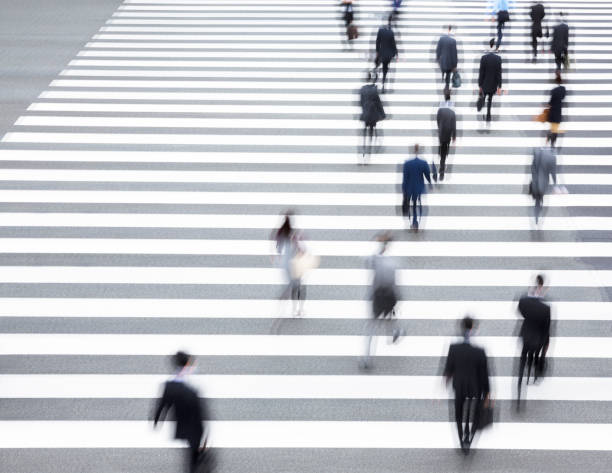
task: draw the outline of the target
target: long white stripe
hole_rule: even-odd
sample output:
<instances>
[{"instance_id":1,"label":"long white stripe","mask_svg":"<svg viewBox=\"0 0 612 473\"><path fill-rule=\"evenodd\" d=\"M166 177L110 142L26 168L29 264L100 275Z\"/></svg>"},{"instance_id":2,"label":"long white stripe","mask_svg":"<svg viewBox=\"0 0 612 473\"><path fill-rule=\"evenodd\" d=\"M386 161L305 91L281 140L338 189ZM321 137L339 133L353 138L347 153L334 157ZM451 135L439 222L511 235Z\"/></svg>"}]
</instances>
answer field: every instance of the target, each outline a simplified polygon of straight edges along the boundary
<instances>
[{"instance_id":1,"label":"long white stripe","mask_svg":"<svg viewBox=\"0 0 612 473\"><path fill-rule=\"evenodd\" d=\"M365 348L365 336L307 335L187 335L177 334L167 335L137 334L12 334L0 334L0 355L169 355L180 349L199 356L362 356ZM438 357L447 355L449 344L456 341L456 337L432 336L405 336L399 344L388 344L385 337L378 337L376 356L411 357ZM612 358L612 339L608 337L552 337L547 357L593 358L604 359ZM474 344L484 347L489 357L514 357L520 355L521 345L517 337L473 337Z\"/></svg>"},{"instance_id":2,"label":"long white stripe","mask_svg":"<svg viewBox=\"0 0 612 473\"><path fill-rule=\"evenodd\" d=\"M88 298L84 299L72 298L67 299L55 298L0 298L0 317L77 317L98 318L102 317L139 318L274 318L282 308L277 300L249 299L104 299ZM400 319L411 320L434 319L455 321L466 313L474 314L479 320L515 320L517 316L517 301L416 300L398 301L396 316ZM371 315L371 303L365 300L308 300L305 318L314 318L369 319ZM575 320L588 321L612 319L612 302L564 301L553 301L552 306L554 320Z\"/></svg>"},{"instance_id":3,"label":"long white stripe","mask_svg":"<svg viewBox=\"0 0 612 473\"><path fill-rule=\"evenodd\" d=\"M302 375L191 375L189 383L198 388L201 394L209 398L254 399L447 399L455 397L452 390L446 389L439 376L357 376ZM0 375L0 398L95 398L153 398L158 396L160 386L168 377L163 375ZM550 377L541 385L526 390L526 399L553 401L589 401L612 402L612 378ZM490 377L495 400L514 400L517 380L512 377Z\"/></svg>"}]
</instances>

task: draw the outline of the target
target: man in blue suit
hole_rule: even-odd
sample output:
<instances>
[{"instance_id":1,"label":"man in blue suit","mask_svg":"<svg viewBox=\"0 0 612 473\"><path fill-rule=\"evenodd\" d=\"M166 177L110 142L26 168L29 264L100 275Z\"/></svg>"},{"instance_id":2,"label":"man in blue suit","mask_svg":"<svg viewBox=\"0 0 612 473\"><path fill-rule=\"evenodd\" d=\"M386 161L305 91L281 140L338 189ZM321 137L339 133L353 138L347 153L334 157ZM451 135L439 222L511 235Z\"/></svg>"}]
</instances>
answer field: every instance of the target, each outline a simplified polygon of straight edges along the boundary
<instances>
[{"instance_id":1,"label":"man in blue suit","mask_svg":"<svg viewBox=\"0 0 612 473\"><path fill-rule=\"evenodd\" d=\"M403 166L403 176L402 189L403 195L402 212L405 217L410 217L410 206L412 202L412 222L411 229L418 232L417 204L419 208L419 214L422 213L421 195L425 190L425 186L424 179L427 179L428 183L431 184L429 164L418 157L419 149L419 145L415 144L414 149L415 157L411 160L406 160Z\"/></svg>"}]
</instances>

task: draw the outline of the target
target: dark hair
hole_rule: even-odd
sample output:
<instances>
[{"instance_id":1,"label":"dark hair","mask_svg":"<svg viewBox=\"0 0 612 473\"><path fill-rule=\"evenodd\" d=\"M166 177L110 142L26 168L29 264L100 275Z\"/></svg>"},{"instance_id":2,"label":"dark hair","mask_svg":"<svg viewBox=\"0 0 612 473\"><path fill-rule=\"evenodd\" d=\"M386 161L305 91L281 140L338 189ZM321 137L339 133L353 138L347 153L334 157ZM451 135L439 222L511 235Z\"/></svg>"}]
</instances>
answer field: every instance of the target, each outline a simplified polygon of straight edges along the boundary
<instances>
[{"instance_id":1,"label":"dark hair","mask_svg":"<svg viewBox=\"0 0 612 473\"><path fill-rule=\"evenodd\" d=\"M389 13L388 20L388 25L390 26L392 25L393 17L393 13L391 13L390 15Z\"/></svg>"},{"instance_id":2,"label":"dark hair","mask_svg":"<svg viewBox=\"0 0 612 473\"><path fill-rule=\"evenodd\" d=\"M415 155L419 153L419 144L415 144L414 147L414 151Z\"/></svg>"},{"instance_id":3,"label":"dark hair","mask_svg":"<svg viewBox=\"0 0 612 473\"><path fill-rule=\"evenodd\" d=\"M292 212L286 212L285 217L283 223L277 231L276 234L276 238L277 244L280 240L285 239L290 237L292 232L293 232L293 228L291 224L291 218Z\"/></svg>"},{"instance_id":4,"label":"dark hair","mask_svg":"<svg viewBox=\"0 0 612 473\"><path fill-rule=\"evenodd\" d=\"M447 101L449 101L451 96L451 92L449 88L445 88L443 92L444 94L444 99Z\"/></svg>"},{"instance_id":5,"label":"dark hair","mask_svg":"<svg viewBox=\"0 0 612 473\"><path fill-rule=\"evenodd\" d=\"M174 365L178 368L184 368L190 361L192 357L188 354L187 353L182 351L178 351L174 356L173 354L173 361Z\"/></svg>"},{"instance_id":6,"label":"dark hair","mask_svg":"<svg viewBox=\"0 0 612 473\"><path fill-rule=\"evenodd\" d=\"M538 286L543 286L544 284L544 279L543 275L540 274L536 276L536 282Z\"/></svg>"},{"instance_id":7,"label":"dark hair","mask_svg":"<svg viewBox=\"0 0 612 473\"><path fill-rule=\"evenodd\" d=\"M449 24L448 27L448 31L451 31L453 29L453 25Z\"/></svg>"},{"instance_id":8,"label":"dark hair","mask_svg":"<svg viewBox=\"0 0 612 473\"><path fill-rule=\"evenodd\" d=\"M461 324L461 328L463 332L465 332L473 329L474 323L474 319L469 316L466 316L462 319Z\"/></svg>"},{"instance_id":9,"label":"dark hair","mask_svg":"<svg viewBox=\"0 0 612 473\"><path fill-rule=\"evenodd\" d=\"M495 38L491 38L489 42L490 49L491 47L492 49L495 45Z\"/></svg>"}]
</instances>

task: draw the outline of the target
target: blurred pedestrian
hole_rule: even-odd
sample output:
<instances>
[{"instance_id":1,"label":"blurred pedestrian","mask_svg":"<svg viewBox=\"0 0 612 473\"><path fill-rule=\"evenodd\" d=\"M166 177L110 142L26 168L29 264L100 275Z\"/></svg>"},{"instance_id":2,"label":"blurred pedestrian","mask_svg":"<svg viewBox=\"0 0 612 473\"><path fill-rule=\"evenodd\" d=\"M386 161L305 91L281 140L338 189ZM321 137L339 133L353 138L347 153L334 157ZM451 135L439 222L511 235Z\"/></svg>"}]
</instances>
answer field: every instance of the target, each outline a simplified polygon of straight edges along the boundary
<instances>
[{"instance_id":1,"label":"blurred pedestrian","mask_svg":"<svg viewBox=\"0 0 612 473\"><path fill-rule=\"evenodd\" d=\"M412 205L412 220L411 229L418 232L419 224L419 220L422 214L422 207L421 196L425 190L425 178L431 185L430 168L426 161L418 157L419 151L419 145L415 144L414 149L415 157L410 160L406 160L403 167L402 194L403 192L402 211L404 217L410 218L410 208Z\"/></svg>"},{"instance_id":2,"label":"blurred pedestrian","mask_svg":"<svg viewBox=\"0 0 612 473\"><path fill-rule=\"evenodd\" d=\"M436 49L436 60L441 70L446 90L450 87L451 74L457 70L458 61L457 46L456 39L452 37L452 25L448 26L447 34L441 36L438 41Z\"/></svg>"},{"instance_id":3,"label":"blurred pedestrian","mask_svg":"<svg viewBox=\"0 0 612 473\"><path fill-rule=\"evenodd\" d=\"M450 91L447 87L444 91L444 101L440 103L437 113L437 123L439 139L439 153L440 157L439 176L440 181L443 181L445 176L446 163L446 159L448 155L451 141L451 139L454 144L456 140L456 116L451 100L451 95Z\"/></svg>"},{"instance_id":4,"label":"blurred pedestrian","mask_svg":"<svg viewBox=\"0 0 612 473\"><path fill-rule=\"evenodd\" d=\"M556 187L557 179L556 168L557 162L554 148L551 146L545 146L534 150L533 155L533 159L531 167L531 182L529 186L529 192L535 202L534 214L536 224L538 224L540 218L543 210L543 199L545 194L549 192L549 184L551 176ZM550 134L546 140L548 145L550 142Z\"/></svg>"},{"instance_id":5,"label":"blurred pedestrian","mask_svg":"<svg viewBox=\"0 0 612 473\"><path fill-rule=\"evenodd\" d=\"M509 13L510 9L514 7L514 0L490 0L490 11L493 16L491 21L497 21L497 41L496 52L500 49L503 37L503 31L507 22L510 21L510 17Z\"/></svg>"},{"instance_id":6,"label":"blurred pedestrian","mask_svg":"<svg viewBox=\"0 0 612 473\"><path fill-rule=\"evenodd\" d=\"M280 257L280 266L285 274L287 282L287 286L280 296L281 300L289 298L292 300L293 311L292 312L294 316L298 316L302 313L305 296L305 290L302 286L301 282L301 278L295 276L292 270L292 262L297 255L300 254L300 235L293 227L291 220L293 212L286 212L283 222L276 232L274 236L276 243L276 249Z\"/></svg>"},{"instance_id":7,"label":"blurred pedestrian","mask_svg":"<svg viewBox=\"0 0 612 473\"><path fill-rule=\"evenodd\" d=\"M560 125L562 121L562 114L563 102L566 96L566 89L564 86L560 71L556 71L555 78L556 87L552 89L550 99L548 104L549 108L548 115L548 121L550 124L550 143L552 147L555 147L557 138L559 133L563 133L560 129Z\"/></svg>"},{"instance_id":8,"label":"blurred pedestrian","mask_svg":"<svg viewBox=\"0 0 612 473\"><path fill-rule=\"evenodd\" d=\"M543 35L542 26L542 22L545 16L545 9L542 3L535 3L530 8L530 17L532 21L531 31L532 61L534 64L537 60L538 44L538 38L541 38Z\"/></svg>"},{"instance_id":9,"label":"blurred pedestrian","mask_svg":"<svg viewBox=\"0 0 612 473\"><path fill-rule=\"evenodd\" d=\"M489 43L489 51L482 56L480 61L478 82L479 88L480 100L487 100L487 110L485 119L488 126L491 120L491 108L493 95L496 93L500 96L502 91L502 61L500 56L496 54L493 50L495 46L495 40L491 39Z\"/></svg>"},{"instance_id":10,"label":"blurred pedestrian","mask_svg":"<svg viewBox=\"0 0 612 473\"><path fill-rule=\"evenodd\" d=\"M396 271L399 265L396 259L386 254L391 238L389 234L383 234L376 239L380 242L379 252L368 259L367 265L374 273L370 297L372 302L372 319L368 324L365 356L360 367L367 369L371 367L371 354L375 347L375 336L384 332L392 337L393 343L397 342L401 334L400 330L396 323L395 314L395 307L398 299L396 283Z\"/></svg>"},{"instance_id":11,"label":"blurred pedestrian","mask_svg":"<svg viewBox=\"0 0 612 473\"><path fill-rule=\"evenodd\" d=\"M555 56L556 70L560 71L562 63L566 70L569 66L569 59L568 55L569 41L569 27L567 23L563 12L559 12L559 23L553 29L551 46L551 50Z\"/></svg>"},{"instance_id":12,"label":"blurred pedestrian","mask_svg":"<svg viewBox=\"0 0 612 473\"><path fill-rule=\"evenodd\" d=\"M389 15L387 25L381 26L378 31L376 41L376 49L375 66L376 70L382 63L382 93L385 93L385 85L389 67L389 63L398 56L398 52L394 33L391 26L393 17L393 15Z\"/></svg>"},{"instance_id":13,"label":"blurred pedestrian","mask_svg":"<svg viewBox=\"0 0 612 473\"><path fill-rule=\"evenodd\" d=\"M165 383L162 398L158 401L154 416L154 427L160 420L163 421L168 410L173 409L176 422L175 438L187 440L189 446L188 465L187 472L195 473L197 467L205 450L202 447L202 439L204 435L204 428L203 423L207 416L202 402L196 389L189 384L189 375L193 370L193 356L179 350L173 357L173 363L177 371L176 375L170 380Z\"/></svg>"},{"instance_id":14,"label":"blurred pedestrian","mask_svg":"<svg viewBox=\"0 0 612 473\"><path fill-rule=\"evenodd\" d=\"M342 0L343 13L342 18L343 18L346 35L346 42L349 48L349 49L353 49L353 42L358 36L358 31L356 26L354 23L354 8L352 0Z\"/></svg>"},{"instance_id":15,"label":"blurred pedestrian","mask_svg":"<svg viewBox=\"0 0 612 473\"><path fill-rule=\"evenodd\" d=\"M444 374L447 384L452 380L455 396L455 419L462 451L467 455L479 423L481 408L488 406L490 389L487 357L484 349L475 346L470 343L470 339L474 325L474 320L467 315L461 322L463 338L462 342L452 344L449 349L444 370Z\"/></svg>"},{"instance_id":16,"label":"blurred pedestrian","mask_svg":"<svg viewBox=\"0 0 612 473\"><path fill-rule=\"evenodd\" d=\"M361 113L360 120L364 122L363 137L362 164L367 164L371 152L373 139L376 135L376 128L377 122L382 120L386 117L376 84L377 76L375 70L367 73L368 84L362 86L360 90L360 97Z\"/></svg>"},{"instance_id":17,"label":"blurred pedestrian","mask_svg":"<svg viewBox=\"0 0 612 473\"><path fill-rule=\"evenodd\" d=\"M521 393L524 370L527 366L527 385L533 368L533 382L543 375L545 370L545 357L548 349L550 338L551 311L549 306L543 299L545 294L544 279L542 275L537 275L536 280L536 286L519 300L518 310L524 320L519 335L522 339L523 345L520 360L518 379L518 385L517 408L520 408Z\"/></svg>"}]
</instances>

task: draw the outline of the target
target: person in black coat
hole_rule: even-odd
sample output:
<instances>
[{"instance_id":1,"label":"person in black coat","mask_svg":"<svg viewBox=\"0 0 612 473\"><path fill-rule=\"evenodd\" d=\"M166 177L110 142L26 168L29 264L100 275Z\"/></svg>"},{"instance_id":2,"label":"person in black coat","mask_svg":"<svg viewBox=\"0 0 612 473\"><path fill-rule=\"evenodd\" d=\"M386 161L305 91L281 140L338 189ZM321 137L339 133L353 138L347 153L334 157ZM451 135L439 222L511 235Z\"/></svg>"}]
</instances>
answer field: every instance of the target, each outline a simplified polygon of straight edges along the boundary
<instances>
[{"instance_id":1,"label":"person in black coat","mask_svg":"<svg viewBox=\"0 0 612 473\"><path fill-rule=\"evenodd\" d=\"M482 404L488 405L490 389L487 358L484 349L475 346L470 343L469 339L474 326L474 320L467 315L461 323L464 340L459 343L452 344L449 349L444 370L444 375L448 384L452 380L455 396L455 418L462 451L467 454L475 433ZM473 421L471 431L469 424L472 419Z\"/></svg>"},{"instance_id":2,"label":"person in black coat","mask_svg":"<svg viewBox=\"0 0 612 473\"><path fill-rule=\"evenodd\" d=\"M362 111L360 120L364 122L363 137L363 153L362 155L364 160L363 164L367 163L366 158L371 152L373 138L376 132L376 128L377 122L382 120L386 117L375 82L378 75L374 72L369 72L367 77L368 83L360 88L360 103ZM369 137L369 146L366 145Z\"/></svg>"},{"instance_id":3,"label":"person in black coat","mask_svg":"<svg viewBox=\"0 0 612 473\"><path fill-rule=\"evenodd\" d=\"M172 359L179 373L172 379L165 383L163 394L156 407L154 417L154 427L161 420L163 420L167 411L173 408L176 421L175 438L187 440L189 447L189 472L194 473L197 465L204 433L203 422L205 420L204 411L197 391L186 382L186 376L191 369L193 361L191 356L183 352L177 352Z\"/></svg>"},{"instance_id":4,"label":"person in black coat","mask_svg":"<svg viewBox=\"0 0 612 473\"><path fill-rule=\"evenodd\" d=\"M491 117L491 112L492 98L495 93L501 94L502 80L502 64L501 57L494 52L495 40L491 39L489 43L490 51L482 56L480 62L478 83L480 95L487 99L486 123L490 123Z\"/></svg>"},{"instance_id":5,"label":"person in black coat","mask_svg":"<svg viewBox=\"0 0 612 473\"><path fill-rule=\"evenodd\" d=\"M542 31L542 22L545 16L545 8L540 2L531 6L530 11L530 17L532 21L531 30L531 43L533 55L533 62L536 62L537 56L538 38L541 38L543 36Z\"/></svg>"},{"instance_id":6,"label":"person in black coat","mask_svg":"<svg viewBox=\"0 0 612 473\"><path fill-rule=\"evenodd\" d=\"M561 69L561 63L565 68L566 56L568 55L569 41L569 27L566 22L564 13L560 11L559 15L560 19L560 23L553 28L551 47L551 51L554 53L556 66L557 71Z\"/></svg>"},{"instance_id":7,"label":"person in black coat","mask_svg":"<svg viewBox=\"0 0 612 473\"><path fill-rule=\"evenodd\" d=\"M557 85L553 90L552 88L550 99L548 104L549 108L548 121L551 125L550 132L550 142L552 147L555 146L558 135L560 132L559 128L562 121L562 112L563 102L566 96L566 88L562 85L563 81L560 72L557 70L555 77L555 82Z\"/></svg>"},{"instance_id":8,"label":"person in black coat","mask_svg":"<svg viewBox=\"0 0 612 473\"><path fill-rule=\"evenodd\" d=\"M518 391L517 406L520 406L521 390L522 382L525 366L527 366L527 385L528 383L532 368L535 363L534 378L534 383L537 379L538 375L542 375L545 362L545 356L548 349L550 338L551 310L549 306L542 299L545 293L544 286L544 280L542 275L536 276L536 286L529 294L524 296L519 300L518 309L521 315L524 319L519 336L522 338L523 344L520 361L518 380Z\"/></svg>"},{"instance_id":9,"label":"person in black coat","mask_svg":"<svg viewBox=\"0 0 612 473\"><path fill-rule=\"evenodd\" d=\"M448 33L440 37L436 49L436 60L440 67L445 83L445 88L448 89L450 85L451 73L457 69L458 61L457 46L456 39L451 36L452 30L452 25L448 25Z\"/></svg>"},{"instance_id":10,"label":"person in black coat","mask_svg":"<svg viewBox=\"0 0 612 473\"><path fill-rule=\"evenodd\" d=\"M382 79L382 92L385 93L385 87L386 77L388 72L389 64L393 59L397 57L398 53L394 32L391 27L393 17L391 14L388 19L388 24L379 28L376 40L376 51L375 66L377 69L382 62L382 70L383 74Z\"/></svg>"},{"instance_id":11,"label":"person in black coat","mask_svg":"<svg viewBox=\"0 0 612 473\"><path fill-rule=\"evenodd\" d=\"M440 104L440 108L438 109L436 118L437 122L439 138L440 170L440 180L444 181L446 158L447 158L451 141L456 142L456 115L451 103L450 98L451 94L449 89L447 87L444 91L444 95L445 101Z\"/></svg>"}]
</instances>

